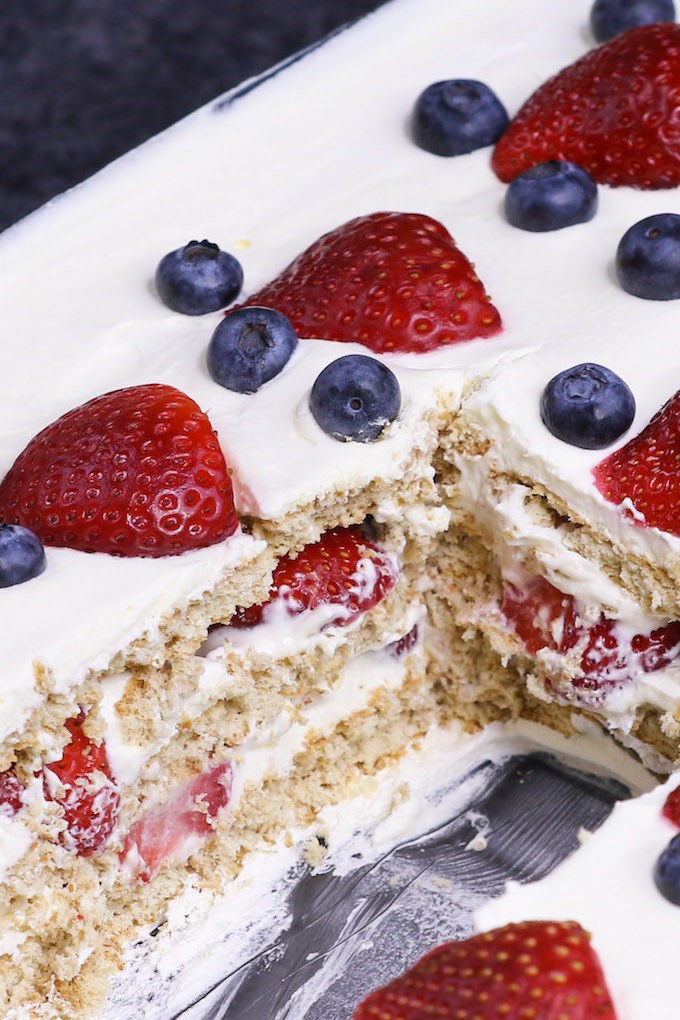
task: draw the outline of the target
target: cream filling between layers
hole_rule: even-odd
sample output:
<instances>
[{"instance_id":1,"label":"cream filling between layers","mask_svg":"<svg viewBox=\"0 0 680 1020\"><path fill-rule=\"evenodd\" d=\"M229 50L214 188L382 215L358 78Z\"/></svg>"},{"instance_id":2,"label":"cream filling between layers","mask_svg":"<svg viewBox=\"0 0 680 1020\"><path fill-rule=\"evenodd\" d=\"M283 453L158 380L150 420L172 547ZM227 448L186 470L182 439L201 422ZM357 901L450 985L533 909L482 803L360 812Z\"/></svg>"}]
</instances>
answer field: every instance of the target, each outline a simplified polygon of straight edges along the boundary
<instances>
[{"instance_id":1,"label":"cream filling between layers","mask_svg":"<svg viewBox=\"0 0 680 1020\"><path fill-rule=\"evenodd\" d=\"M616 621L615 630L622 644L637 634L646 634L671 621L652 616L624 589L611 580L598 565L565 546L568 525L547 526L535 520L525 502L531 493L528 487L518 483L512 484L500 500L494 493L493 474L498 465L491 456L469 456L457 454L454 462L459 470L458 498L469 514L479 521L489 537L503 577L512 580L515 576L521 589L523 563L529 557L539 565L542 575L558 590L575 598L583 620L598 620L601 612ZM642 705L652 705L664 713L674 714L680 703L680 661L676 660L661 669L646 673L638 668L633 670L627 682L606 692L594 710L606 716L610 728L628 732L634 723L637 709ZM559 665L560 656L555 652L541 653L546 664ZM497 612L498 624L502 623L502 615Z\"/></svg>"},{"instance_id":2,"label":"cream filling between layers","mask_svg":"<svg viewBox=\"0 0 680 1020\"><path fill-rule=\"evenodd\" d=\"M677 560L680 555L680 538L655 528L642 526L643 515L631 508L630 501L623 501L632 514L626 515L623 507L608 502L596 488L592 471L606 457L640 432L676 389L665 381L680 378L680 354L669 346L668 325L657 333L642 325L649 303L638 299L630 304L630 315L643 332L625 341L620 337L595 338L590 335L570 337L568 345L546 345L502 359L465 403L464 418L492 443L485 457L489 470L531 479L564 500L573 511L618 548L650 561ZM628 432L604 450L586 450L562 441L552 435L541 420L540 403L545 385L559 372L581 362L600 362L621 376L630 386L636 401L636 415ZM640 355L639 336L644 336L644 358Z\"/></svg>"},{"instance_id":3,"label":"cream filling between layers","mask_svg":"<svg viewBox=\"0 0 680 1020\"><path fill-rule=\"evenodd\" d=\"M300 612L288 608L289 600L295 605L295 596L290 594L290 588L284 584L270 603L264 606L260 623L252 627L239 627L226 624L214 626L196 654L214 659L225 644L238 651L246 653L250 650L266 654L279 659L318 647L331 656L346 640L347 636L360 627L364 619L363 611L353 619L351 608L338 603L328 602ZM372 598L379 580L379 575L374 562L369 555L358 560L356 571L351 576L351 586L347 592L365 603ZM395 582L401 572L398 557L390 555L389 559Z\"/></svg>"},{"instance_id":4,"label":"cream filling between layers","mask_svg":"<svg viewBox=\"0 0 680 1020\"><path fill-rule=\"evenodd\" d=\"M565 447L547 433L537 414L539 394L551 374L578 361L597 359L622 374L634 388L639 410L633 429L640 429L670 394L667 385L680 371L673 303L640 301L621 291L608 268L623 230L659 207L658 193L601 188L597 218L547 237L515 230L500 213L505 188L491 172L488 148L446 161L414 146L405 124L415 98L427 83L454 75L485 80L513 113L538 84L586 51L587 4L552 4L549 19L540 0L516 0L510 11L489 0L398 0L241 98L212 104L8 233L0 241L0 273L5 283L0 299L6 358L0 389L0 475L38 431L70 408L116 387L160 381L185 389L209 415L235 473L237 509L274 521L326 493L355 490L377 478L395 480L430 439L425 417L439 396L455 411L465 383L501 354L510 356L469 404L502 444L510 466L543 479L624 543L652 556L678 555L679 540L632 526L594 492L590 477L593 455ZM229 393L209 379L204 352L221 313L193 319L168 312L149 283L161 256L194 236L208 236L243 260L247 295L268 281L318 236L354 216L384 209L419 211L442 220L471 259L504 319L504 333L495 340L467 343L428 355L384 358L398 374L404 398L401 416L379 444L335 443L314 424L307 407L308 390L325 363L363 347L303 341L282 374L253 396ZM136 611L153 617L157 600L187 597L176 576L214 579L219 547L165 561L103 560L64 550L48 550L48 570L42 578L0 592L4 628L0 739L21 724L40 699L33 673L33 660L55 668L61 692L139 633L131 623ZM271 161L252 162L264 126L277 157L276 188L271 185ZM41 303L50 309L50 329L36 329L35 279L41 279ZM348 102L347 68L352 67L353 94L370 96L370 102ZM273 124L274 109L296 109L298 116ZM323 80L324 102L319 102L317 82Z\"/></svg>"},{"instance_id":5,"label":"cream filling between layers","mask_svg":"<svg viewBox=\"0 0 680 1020\"><path fill-rule=\"evenodd\" d=\"M113 657L139 639L160 640L160 625L170 613L200 598L214 587L226 570L248 565L265 547L265 543L239 532L221 543L172 558L123 558L59 548L47 548L47 569L38 577L24 584L0 589L0 613L5 621L2 640L3 670L0 688L0 741L22 725L31 710L40 705L43 696L36 686L36 670L48 672L54 692L67 695L92 671L105 669ZM16 616L31 623L31 630L11 625Z\"/></svg>"},{"instance_id":6,"label":"cream filling between layers","mask_svg":"<svg viewBox=\"0 0 680 1020\"><path fill-rule=\"evenodd\" d=\"M338 683L326 691L300 699L272 719L253 728L248 738L233 751L234 779L229 806L236 807L246 783L260 781L267 775L285 774L291 770L294 756L303 749L310 736L329 736L342 720L367 707L373 694L380 688L396 689L404 682L408 663L413 653L399 658L385 649L367 651L351 659L342 672ZM124 691L127 676L122 674L106 681L106 694L101 706L108 757L115 777L121 785L130 785L139 779L146 765L175 735L180 719L168 721L167 731L154 742L143 747L126 741L114 706ZM206 660L196 698L189 705L184 703L181 720L199 716L217 696L225 697L231 681L220 661Z\"/></svg>"}]
</instances>

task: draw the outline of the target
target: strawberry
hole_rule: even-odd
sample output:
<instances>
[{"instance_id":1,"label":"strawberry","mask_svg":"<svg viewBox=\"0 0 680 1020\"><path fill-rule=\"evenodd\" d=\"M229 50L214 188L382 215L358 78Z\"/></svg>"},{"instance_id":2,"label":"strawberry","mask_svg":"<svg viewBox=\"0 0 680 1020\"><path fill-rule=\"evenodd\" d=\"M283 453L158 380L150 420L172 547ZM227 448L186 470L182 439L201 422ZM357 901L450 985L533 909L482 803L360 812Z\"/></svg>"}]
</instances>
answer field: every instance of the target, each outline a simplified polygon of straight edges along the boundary
<instances>
[{"instance_id":1,"label":"strawberry","mask_svg":"<svg viewBox=\"0 0 680 1020\"><path fill-rule=\"evenodd\" d=\"M228 469L209 419L187 395L169 385L151 384L118 390L93 399L51 423L28 444L0 484L0 519L7 523L19 523L33 530L48 545L126 556L165 556L213 544L231 535L238 527Z\"/></svg>"},{"instance_id":2,"label":"strawberry","mask_svg":"<svg viewBox=\"0 0 680 1020\"><path fill-rule=\"evenodd\" d=\"M419 628L416 623L412 629L399 639L386 646L387 651L394 659L399 659L410 652L416 646L419 636Z\"/></svg>"},{"instance_id":3,"label":"strawberry","mask_svg":"<svg viewBox=\"0 0 680 1020\"><path fill-rule=\"evenodd\" d=\"M6 815L12 816L16 815L23 805L24 785L11 769L0 774L0 811Z\"/></svg>"},{"instance_id":4,"label":"strawberry","mask_svg":"<svg viewBox=\"0 0 680 1020\"><path fill-rule=\"evenodd\" d=\"M677 786L667 797L662 810L662 815L680 829L680 786Z\"/></svg>"},{"instance_id":5,"label":"strawberry","mask_svg":"<svg viewBox=\"0 0 680 1020\"><path fill-rule=\"evenodd\" d=\"M197 841L201 841L213 832L217 815L229 802L232 783L232 766L227 762L212 767L176 791L164 805L150 810L134 823L125 839L119 856L123 865L143 882L147 882L157 874L163 862L175 855L195 851Z\"/></svg>"},{"instance_id":6,"label":"strawberry","mask_svg":"<svg viewBox=\"0 0 680 1020\"><path fill-rule=\"evenodd\" d=\"M457 942L451 942L432 950L403 975L385 987L374 992L354 1011L353 1020L430 1020L434 1017L469 1020L616 1020L616 1015L599 960L590 943L590 935L575 922L536 921L513 924Z\"/></svg>"},{"instance_id":7,"label":"strawberry","mask_svg":"<svg viewBox=\"0 0 680 1020\"><path fill-rule=\"evenodd\" d=\"M654 24L632 29L593 50L542 85L522 107L494 149L492 165L500 180L509 182L526 169L541 162L562 159L582 165L601 183L651 189L676 187L680 182L680 126L676 117L677 97L680 87L680 24Z\"/></svg>"},{"instance_id":8,"label":"strawberry","mask_svg":"<svg viewBox=\"0 0 680 1020\"><path fill-rule=\"evenodd\" d=\"M249 298L247 304L274 308L288 317L299 336L357 342L378 353L404 351L424 352L449 344L496 335L501 330L501 320L470 263L442 224L422 214L382 212L356 218L324 235L293 261L277 278Z\"/></svg>"},{"instance_id":9,"label":"strawberry","mask_svg":"<svg viewBox=\"0 0 680 1020\"><path fill-rule=\"evenodd\" d=\"M593 471L596 487L607 500L619 505L626 499L630 504L623 508L626 515L638 525L653 527L680 537L680 478L677 467L680 456L680 391L678 391L652 419L643 431L598 464Z\"/></svg>"},{"instance_id":10,"label":"strawberry","mask_svg":"<svg viewBox=\"0 0 680 1020\"><path fill-rule=\"evenodd\" d=\"M254 627L267 618L267 607L282 604L288 614L292 616L323 606L336 607L336 611L330 613L325 625L346 626L375 605L394 587L398 576L398 569L392 558L366 537L360 525L347 528L340 527L327 531L318 542L308 545L295 557L284 556L276 566L268 600L264 603L246 608L238 608L229 624L242 628Z\"/></svg>"},{"instance_id":11,"label":"strawberry","mask_svg":"<svg viewBox=\"0 0 680 1020\"><path fill-rule=\"evenodd\" d=\"M530 654L534 655L543 648L565 654L578 646L581 653L580 663L583 674L569 681L576 689L598 692L630 681L637 672L649 673L664 667L680 655L680 621L659 627L647 634L637 634L628 639L618 628L616 621L601 615L595 623L586 624L580 616L576 602L571 596L562 593L542 577L528 575L521 587L507 581L504 586L502 608L503 615Z\"/></svg>"},{"instance_id":12,"label":"strawberry","mask_svg":"<svg viewBox=\"0 0 680 1020\"><path fill-rule=\"evenodd\" d=\"M43 787L46 798L60 804L67 827L60 835L67 849L79 856L92 856L102 850L117 822L120 800L120 796L112 774L104 744L96 745L84 732L82 726L85 716L82 712L77 718L67 720L66 727L71 737L70 743L65 746L61 760L42 767Z\"/></svg>"}]
</instances>

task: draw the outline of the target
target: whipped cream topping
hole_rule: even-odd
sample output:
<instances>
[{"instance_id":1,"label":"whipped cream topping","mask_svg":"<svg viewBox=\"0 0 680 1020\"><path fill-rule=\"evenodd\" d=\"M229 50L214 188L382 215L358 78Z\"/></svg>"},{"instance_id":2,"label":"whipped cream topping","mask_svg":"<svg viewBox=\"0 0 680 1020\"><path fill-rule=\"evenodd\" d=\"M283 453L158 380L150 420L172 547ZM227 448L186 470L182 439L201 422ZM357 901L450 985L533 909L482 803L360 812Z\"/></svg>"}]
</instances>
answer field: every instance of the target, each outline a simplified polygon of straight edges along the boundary
<instances>
[{"instance_id":1,"label":"whipped cream topping","mask_svg":"<svg viewBox=\"0 0 680 1020\"><path fill-rule=\"evenodd\" d=\"M53 691L65 695L92 670L105 669L113 656L138 638L158 639L160 625L171 610L199 598L214 585L226 570L248 562L265 547L263 543L241 533L217 545L168 559L126 559L100 554L87 554L63 548L47 550L48 567L41 576L25 584L0 589L0 609L4 622L1 646L5 663L0 684L0 740L12 732L42 699L36 684L36 671L47 671Z\"/></svg>"},{"instance_id":2,"label":"whipped cream topping","mask_svg":"<svg viewBox=\"0 0 680 1020\"><path fill-rule=\"evenodd\" d=\"M538 394L551 374L577 361L595 359L617 370L633 387L639 410L632 430L638 430L670 394L678 367L672 303L642 301L622 292L612 278L611 263L618 238L631 223L668 205L663 194L601 188L600 211L594 221L550 235L533 235L512 228L502 216L503 187L490 170L488 149L449 160L419 150L408 137L407 121L416 95L431 81L452 76L484 79L513 113L536 86L588 49L588 0L552 8L548 19L539 0L519 0L507 11L491 0L398 0L235 102L228 97L202 110L3 235L0 240L1 314L6 357L0 388L0 474L39 430L71 407L119 386L161 381L183 388L209 414L233 471L238 511L274 520L324 492L355 490L375 476L395 479L428 436L427 413L438 398L456 408L468 373L480 374L502 360L475 404L482 422L498 440L509 465L543 478L622 542L658 555L678 554L678 539L633 526L595 493L589 472L597 456L560 443L544 429L537 414ZM419 211L441 219L476 266L504 319L505 331L498 339L463 344L431 354L385 357L397 373L404 397L400 417L376 444L336 443L322 432L308 413L308 391L323 366L356 346L303 341L282 374L251 397L229 392L211 381L205 366L205 350L220 314L190 318L169 312L153 292L152 277L160 257L193 237L207 236L242 259L248 294L269 280L321 233L354 216L382 209ZM32 663L52 669L63 693L95 662L105 663L152 619L216 576L216 561L233 553L216 548L156 562L95 557L67 550L50 550L44 577L0 593L4 622L1 737L15 729L38 699ZM35 314L35 282L40 279L41 307L49 310L49 327ZM272 120L271 109L296 109L296 117ZM253 161L266 131L269 157ZM361 108L347 97L347 67ZM324 103L318 102L317 82L323 81Z\"/></svg>"}]
</instances>

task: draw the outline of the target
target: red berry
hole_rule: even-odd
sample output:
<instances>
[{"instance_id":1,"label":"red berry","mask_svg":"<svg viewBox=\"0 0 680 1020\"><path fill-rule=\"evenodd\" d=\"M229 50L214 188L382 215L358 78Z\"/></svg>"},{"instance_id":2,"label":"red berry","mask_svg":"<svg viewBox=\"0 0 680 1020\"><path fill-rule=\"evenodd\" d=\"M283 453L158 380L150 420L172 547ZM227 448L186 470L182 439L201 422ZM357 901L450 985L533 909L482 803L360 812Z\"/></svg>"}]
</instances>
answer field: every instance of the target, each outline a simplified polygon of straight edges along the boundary
<instances>
[{"instance_id":1,"label":"red berry","mask_svg":"<svg viewBox=\"0 0 680 1020\"><path fill-rule=\"evenodd\" d=\"M668 796L662 810L662 815L674 824L678 828L680 828L680 786L677 786Z\"/></svg>"},{"instance_id":2,"label":"red berry","mask_svg":"<svg viewBox=\"0 0 680 1020\"><path fill-rule=\"evenodd\" d=\"M308 545L295 557L284 556L276 566L269 598L265 603L247 608L238 608L230 624L242 628L257 626L266 617L265 608L281 601L291 616L325 605L337 606L337 612L325 625L346 626L378 603L395 585L398 575L398 569L393 559L377 545L368 539L360 525L347 528L340 527L327 531L318 542Z\"/></svg>"},{"instance_id":3,"label":"red berry","mask_svg":"<svg viewBox=\"0 0 680 1020\"><path fill-rule=\"evenodd\" d=\"M428 351L445 345L494 335L502 329L500 317L466 256L458 248L443 224L421 214L382 212L354 219L319 238L274 280L249 298L246 304L273 307L288 317L299 336L361 343L377 353L396 351Z\"/></svg>"},{"instance_id":4,"label":"red berry","mask_svg":"<svg viewBox=\"0 0 680 1020\"><path fill-rule=\"evenodd\" d=\"M217 815L229 802L232 783L232 766L227 762L212 767L176 791L165 804L149 811L134 823L124 841L119 860L128 866L141 881L147 882L157 874L164 861L186 849L195 849L192 841L204 839L213 832Z\"/></svg>"},{"instance_id":5,"label":"red berry","mask_svg":"<svg viewBox=\"0 0 680 1020\"><path fill-rule=\"evenodd\" d=\"M42 771L44 792L47 799L55 801L61 806L67 827L60 837L66 848L80 856L92 856L103 848L115 827L118 816L120 795L112 774L104 744L97 745L83 732L82 725L85 717L83 713L77 718L68 720L65 725L72 739L64 749L62 759L45 766Z\"/></svg>"},{"instance_id":6,"label":"red berry","mask_svg":"<svg viewBox=\"0 0 680 1020\"><path fill-rule=\"evenodd\" d=\"M680 132L676 118L677 96L680 89L680 25L653 24L631 30L594 49L541 86L525 103L495 147L492 164L499 178L507 183L529 167L549 160L567 160L583 166L601 183L648 188L668 188L680 185Z\"/></svg>"},{"instance_id":7,"label":"red berry","mask_svg":"<svg viewBox=\"0 0 680 1020\"><path fill-rule=\"evenodd\" d=\"M23 807L23 801L24 785L11 769L0 774L0 810L4 809L7 814L14 816Z\"/></svg>"},{"instance_id":8,"label":"red berry","mask_svg":"<svg viewBox=\"0 0 680 1020\"><path fill-rule=\"evenodd\" d=\"M631 501L624 509L625 514L638 525L653 527L680 537L680 474L677 467L680 456L680 391L678 391L652 419L642 432L598 464L593 472L597 489L610 502L619 505L625 500Z\"/></svg>"},{"instance_id":9,"label":"red berry","mask_svg":"<svg viewBox=\"0 0 680 1020\"><path fill-rule=\"evenodd\" d=\"M398 659L404 656L414 648L419 638L419 629L417 623L412 629L399 639L393 642L387 646L387 650L393 658Z\"/></svg>"},{"instance_id":10,"label":"red berry","mask_svg":"<svg viewBox=\"0 0 680 1020\"><path fill-rule=\"evenodd\" d=\"M647 634L636 634L629 640L622 637L614 620L601 616L595 623L588 625L580 617L576 601L558 590L542 577L528 575L520 587L506 581L503 592L502 610L504 617L532 656L543 648L565 654L578 646L582 649L580 662L582 674L569 681L577 689L596 691L628 682L636 671L653 672L665 666L680 655L680 621L657 628Z\"/></svg>"},{"instance_id":11,"label":"red berry","mask_svg":"<svg viewBox=\"0 0 680 1020\"><path fill-rule=\"evenodd\" d=\"M617 1020L599 960L590 943L590 936L575 922L547 922L537 921L511 925L458 942L448 943L428 953L407 972L387 986L372 993L353 1013L354 1020L430 1020L434 1016L452 1020L459 1017L474 1020L581 1020Z\"/></svg>"},{"instance_id":12,"label":"red berry","mask_svg":"<svg viewBox=\"0 0 680 1020\"><path fill-rule=\"evenodd\" d=\"M214 544L231 535L238 527L228 469L209 419L191 398L171 386L152 384L122 389L100 396L65 414L38 434L19 456L0 485L0 520L21 524L33 530L46 545L126 556L166 556Z\"/></svg>"}]
</instances>

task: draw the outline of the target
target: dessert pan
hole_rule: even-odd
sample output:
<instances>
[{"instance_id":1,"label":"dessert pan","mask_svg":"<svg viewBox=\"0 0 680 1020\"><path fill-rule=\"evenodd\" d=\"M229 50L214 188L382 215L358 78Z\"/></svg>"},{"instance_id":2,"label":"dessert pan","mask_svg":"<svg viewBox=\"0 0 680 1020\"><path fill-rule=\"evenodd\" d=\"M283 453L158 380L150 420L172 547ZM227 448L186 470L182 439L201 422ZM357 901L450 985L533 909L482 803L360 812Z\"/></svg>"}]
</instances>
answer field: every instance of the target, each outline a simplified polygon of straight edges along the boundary
<instances>
[{"instance_id":1,"label":"dessert pan","mask_svg":"<svg viewBox=\"0 0 680 1020\"><path fill-rule=\"evenodd\" d=\"M484 900L500 894L508 880L525 882L541 878L578 847L580 830L594 830L606 819L616 801L630 795L628 789L618 780L591 774L543 751L511 757L501 763L488 760L458 778L462 789L470 785L477 794L441 827L404 842L377 861L363 867L358 852L356 870L341 876L328 872L300 871L286 892L289 925L286 931L233 972L213 973L213 984L190 1007L165 1014L171 1020L349 1020L355 1005L372 989L396 976L438 942L466 937L472 931L472 913Z\"/></svg>"}]
</instances>

